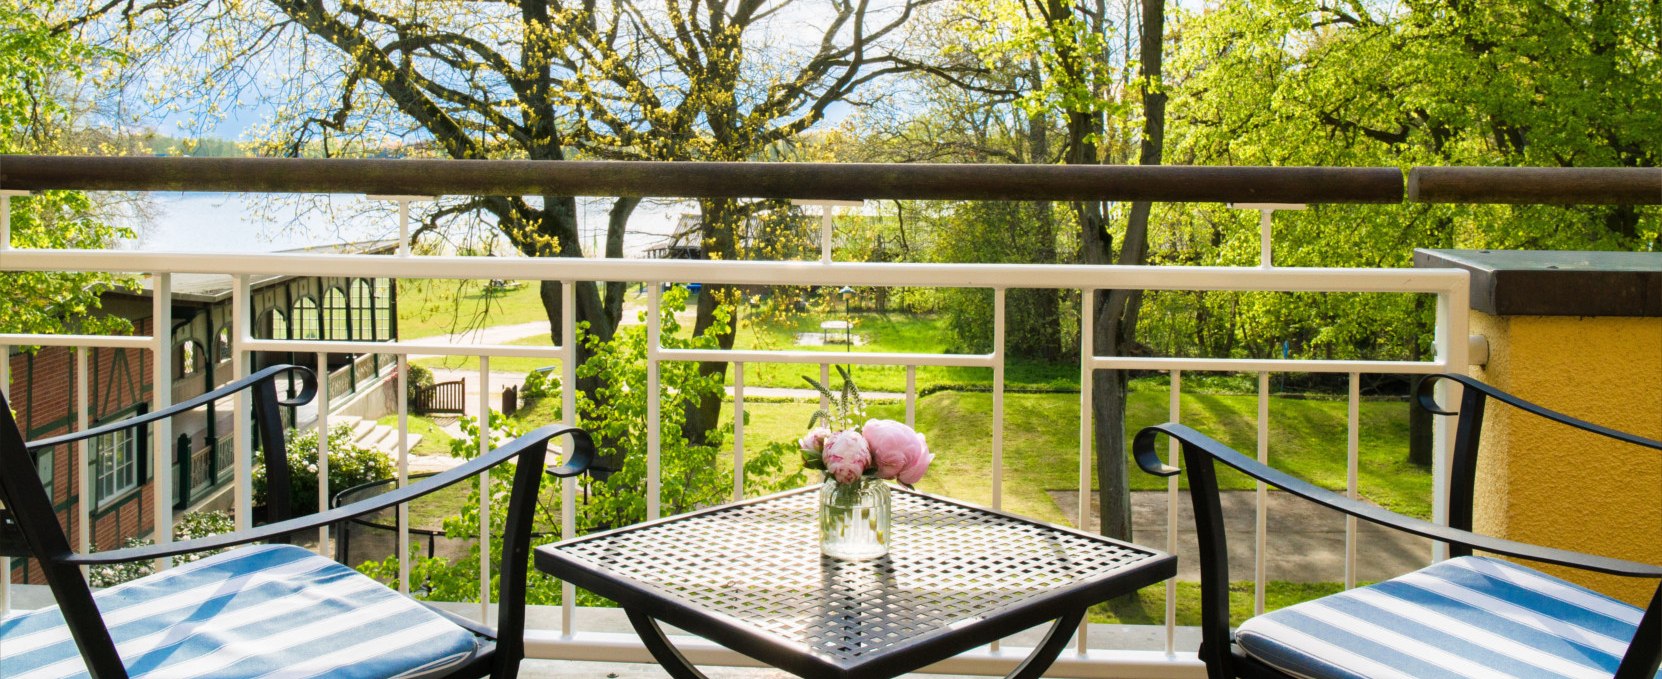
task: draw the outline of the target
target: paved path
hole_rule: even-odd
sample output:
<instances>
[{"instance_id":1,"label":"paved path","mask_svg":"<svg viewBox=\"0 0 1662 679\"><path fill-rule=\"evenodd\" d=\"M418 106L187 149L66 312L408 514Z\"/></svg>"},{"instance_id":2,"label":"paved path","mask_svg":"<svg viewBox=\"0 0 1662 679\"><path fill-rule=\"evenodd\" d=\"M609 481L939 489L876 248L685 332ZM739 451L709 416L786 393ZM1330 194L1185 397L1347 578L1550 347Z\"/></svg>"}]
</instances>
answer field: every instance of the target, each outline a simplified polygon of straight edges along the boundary
<instances>
[{"instance_id":1,"label":"paved path","mask_svg":"<svg viewBox=\"0 0 1662 679\"><path fill-rule=\"evenodd\" d=\"M535 322L479 328L458 333L420 338L420 341L429 342L435 341L456 344L502 344L533 336L549 336L551 327L549 321L535 321ZM411 355L412 359L425 356Z\"/></svg>"},{"instance_id":2,"label":"paved path","mask_svg":"<svg viewBox=\"0 0 1662 679\"><path fill-rule=\"evenodd\" d=\"M1266 579L1299 582L1331 582L1344 580L1344 515L1282 492L1270 492L1267 503L1267 548ZM1357 537L1357 580L1379 581L1410 572L1431 563L1431 541L1358 520ZM1224 491L1221 500L1232 580L1252 580L1254 572L1255 493L1251 491ZM1161 491L1132 492L1133 541L1163 550L1166 544L1167 493ZM1192 503L1188 490L1178 492L1178 580L1199 580L1199 558ZM1048 491L1070 522L1077 526L1077 491ZM1093 497L1091 509L1093 520L1098 510L1097 497Z\"/></svg>"}]
</instances>

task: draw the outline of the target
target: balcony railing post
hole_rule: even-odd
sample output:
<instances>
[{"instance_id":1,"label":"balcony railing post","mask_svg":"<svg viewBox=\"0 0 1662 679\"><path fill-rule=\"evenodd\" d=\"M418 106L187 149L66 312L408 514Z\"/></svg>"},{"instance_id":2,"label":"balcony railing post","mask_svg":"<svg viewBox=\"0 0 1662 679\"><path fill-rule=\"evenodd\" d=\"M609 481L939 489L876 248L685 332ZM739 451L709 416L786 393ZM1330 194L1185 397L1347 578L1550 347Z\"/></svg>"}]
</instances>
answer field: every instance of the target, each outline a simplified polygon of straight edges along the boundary
<instances>
[{"instance_id":1,"label":"balcony railing post","mask_svg":"<svg viewBox=\"0 0 1662 679\"><path fill-rule=\"evenodd\" d=\"M151 406L154 412L170 407L173 401L172 304L172 275L167 272L152 275L152 325L155 346L153 360ZM163 545L172 542L172 504L166 500L171 497L171 476L169 472L169 446L164 443L172 440L172 423L169 417L154 422L152 434L153 483L153 534L156 544ZM163 557L156 560L157 570L167 569L171 564L171 558Z\"/></svg>"},{"instance_id":2,"label":"balcony railing post","mask_svg":"<svg viewBox=\"0 0 1662 679\"><path fill-rule=\"evenodd\" d=\"M1004 426L1005 422L1004 402L1006 342L1006 291L1004 287L994 288L993 313L993 327L994 335L992 347L993 368L992 415L992 508L1003 509Z\"/></svg>"},{"instance_id":3,"label":"balcony railing post","mask_svg":"<svg viewBox=\"0 0 1662 679\"><path fill-rule=\"evenodd\" d=\"M11 581L12 563L10 557L0 557L0 618L10 613L11 599ZM0 344L0 393L4 394L9 404L11 393L11 387L10 346ZM9 229L9 213L0 218L0 224ZM86 475L82 466L83 473L77 475L84 479ZM4 241L0 241L0 248L5 248ZM85 551L85 547L81 546L80 551Z\"/></svg>"},{"instance_id":4,"label":"balcony railing post","mask_svg":"<svg viewBox=\"0 0 1662 679\"><path fill-rule=\"evenodd\" d=\"M1097 292L1094 288L1081 289L1080 328L1081 362L1080 394L1079 453L1079 481L1077 507L1079 529L1089 531L1091 524L1092 455L1094 438L1092 430L1093 396L1092 382L1094 374L1095 357L1094 334L1094 314ZM1082 622L1076 640L1076 651L1082 655L1088 652L1088 623ZM1168 516L1168 521L1175 520Z\"/></svg>"},{"instance_id":5,"label":"balcony railing post","mask_svg":"<svg viewBox=\"0 0 1662 679\"><path fill-rule=\"evenodd\" d=\"M416 202L430 202L435 200L435 196L405 195L366 195L366 199L395 202L398 206L399 218L399 238L397 256L402 257L407 257L411 255L410 246L410 231L409 226L410 204Z\"/></svg>"},{"instance_id":6,"label":"balcony railing post","mask_svg":"<svg viewBox=\"0 0 1662 679\"><path fill-rule=\"evenodd\" d=\"M11 250L10 240L11 234L10 224L11 204L11 197L24 197L30 195L30 191L0 189L0 251ZM5 610L1 606L0 610Z\"/></svg>"},{"instance_id":7,"label":"balcony railing post","mask_svg":"<svg viewBox=\"0 0 1662 679\"><path fill-rule=\"evenodd\" d=\"M90 403L88 350L78 346L76 356L76 421L77 431L84 431L89 428L91 414ZM90 440L77 441L75 449L76 461L76 471L72 476L78 480L77 498L93 498L90 464ZM77 502L77 547L83 553L91 551L92 534L91 517L91 502ZM5 363L9 369L9 359ZM84 576L87 569L83 569Z\"/></svg>"},{"instance_id":8,"label":"balcony railing post","mask_svg":"<svg viewBox=\"0 0 1662 679\"><path fill-rule=\"evenodd\" d=\"M647 520L660 519L660 456L661 452L660 379L659 353L661 349L661 281L649 281L648 292L646 365L647 371L647 493L646 498Z\"/></svg>"},{"instance_id":9,"label":"balcony railing post","mask_svg":"<svg viewBox=\"0 0 1662 679\"><path fill-rule=\"evenodd\" d=\"M1273 213L1278 210L1286 210L1301 211L1307 209L1306 205L1298 203L1233 203L1229 206L1236 209L1255 210L1260 213L1260 268L1267 269L1273 267L1272 230Z\"/></svg>"},{"instance_id":10,"label":"balcony railing post","mask_svg":"<svg viewBox=\"0 0 1662 679\"><path fill-rule=\"evenodd\" d=\"M327 511L330 491L329 479L330 475L329 466L329 417L331 409L332 387L329 380L325 379L320 382L318 395L315 402L319 411L316 424L317 446L317 456L318 512ZM320 526L318 536L318 554L328 555L329 526ZM323 374L327 367L327 353L319 352L317 356L319 374Z\"/></svg>"},{"instance_id":11,"label":"balcony railing post","mask_svg":"<svg viewBox=\"0 0 1662 679\"><path fill-rule=\"evenodd\" d=\"M733 397L734 401L732 421L733 425L733 500L736 502L744 499L744 421L745 417L744 370L745 363L741 361L733 363Z\"/></svg>"},{"instance_id":12,"label":"balcony railing post","mask_svg":"<svg viewBox=\"0 0 1662 679\"><path fill-rule=\"evenodd\" d=\"M491 567L488 541L491 534L491 490L489 469L479 474L479 524L478 528L480 539L479 578L480 624L488 624L490 619L491 588ZM478 456L483 457L491 450L492 434L490 403L490 357L482 354L479 358L479 371L480 385L478 402L479 422L477 446ZM504 414L510 414L504 407ZM465 391L462 397L465 401Z\"/></svg>"},{"instance_id":13,"label":"balcony railing post","mask_svg":"<svg viewBox=\"0 0 1662 679\"><path fill-rule=\"evenodd\" d=\"M561 336L560 343L562 380L561 388L562 420L569 426L576 426L579 421L576 384L577 355L575 280L560 280L561 308ZM562 485L561 534L563 539L576 538L576 494L578 479L574 476L563 479ZM575 586L569 582L562 582L561 632L569 638L575 630L574 620L575 606Z\"/></svg>"},{"instance_id":14,"label":"balcony railing post","mask_svg":"<svg viewBox=\"0 0 1662 679\"><path fill-rule=\"evenodd\" d=\"M252 426L250 418L251 405L244 391L239 391L233 397L233 465L234 470L233 511L237 530L245 530L252 525ZM232 378L241 380L251 374L252 353L248 350L252 341L250 298L251 288L248 274L232 275L232 322L234 338L232 356ZM295 416L291 415L290 422L297 425ZM292 397L292 376L289 385Z\"/></svg>"}]
</instances>

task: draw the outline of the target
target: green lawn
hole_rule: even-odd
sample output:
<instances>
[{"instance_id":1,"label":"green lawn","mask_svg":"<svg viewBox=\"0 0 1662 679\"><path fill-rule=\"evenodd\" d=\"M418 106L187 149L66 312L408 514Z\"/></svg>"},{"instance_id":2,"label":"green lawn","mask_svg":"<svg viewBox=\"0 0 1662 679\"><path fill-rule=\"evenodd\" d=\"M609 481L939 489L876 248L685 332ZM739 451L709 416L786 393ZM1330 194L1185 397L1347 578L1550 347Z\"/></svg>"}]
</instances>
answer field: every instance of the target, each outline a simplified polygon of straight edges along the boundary
<instances>
[{"instance_id":1,"label":"green lawn","mask_svg":"<svg viewBox=\"0 0 1662 679\"><path fill-rule=\"evenodd\" d=\"M946 317L934 314L877 313L854 313L852 331L866 342L853 348L840 343L820 346L797 346L798 333L820 333L820 321L833 319L818 315L803 315L779 324L743 324L735 340L736 349L813 351L832 353L951 353L952 338ZM1074 389L1078 383L1079 367L1073 361L1055 362L1023 360L1011 358L1006 366L1006 388L1029 389ZM805 387L804 376L819 378L818 365L746 364L746 385L776 387ZM990 368L920 366L917 370L916 386L977 385L991 386L993 375ZM905 391L905 370L903 366L861 366L856 369L856 382L862 390L900 392Z\"/></svg>"},{"instance_id":2,"label":"green lawn","mask_svg":"<svg viewBox=\"0 0 1662 679\"><path fill-rule=\"evenodd\" d=\"M409 414L408 419L409 432L413 435L418 435L422 438L411 449L411 455L449 455L452 437L427 418ZM396 414L379 417L377 424L396 428L398 418Z\"/></svg>"},{"instance_id":3,"label":"green lawn","mask_svg":"<svg viewBox=\"0 0 1662 679\"><path fill-rule=\"evenodd\" d=\"M1005 395L1004 506L1011 511L1060 523L1065 519L1046 491L1078 489L1078 396L1074 394L1009 394ZM983 504L991 502L991 394L946 391L920 398L917 408L918 429L926 435L937 460L920 488ZM1394 401L1362 402L1358 482L1364 498L1412 516L1430 516L1431 472L1406 463L1407 403ZM1345 402L1271 397L1270 462L1278 468L1333 490L1345 488ZM1184 393L1181 420L1249 454L1255 454L1256 412L1255 397ZM800 436L817 402L747 402L746 449L757 450L774 441L794 441ZM1166 420L1167 391L1149 388L1132 392L1129 417L1131 429ZM1165 490L1165 479L1145 474L1127 459L1132 490ZM1221 469L1218 482L1226 490L1248 490L1254 487L1246 476ZM868 416L904 420L903 404L872 404Z\"/></svg>"},{"instance_id":4,"label":"green lawn","mask_svg":"<svg viewBox=\"0 0 1662 679\"><path fill-rule=\"evenodd\" d=\"M1005 398L1004 506L1019 513L1060 521L1062 515L1044 491L1078 488L1078 396L1074 394L1007 394ZM923 484L926 489L977 502L991 501L991 394L942 392L921 400L918 409L919 430L925 433L938 460ZM1330 489L1344 489L1346 406L1344 402L1271 397L1269 458L1273 466ZM1361 404L1359 487L1364 498L1412 516L1429 517L1431 472L1406 463L1407 403L1370 400ZM1248 454L1255 454L1256 404L1255 397L1184 393L1181 420ZM1168 393L1163 388L1133 391L1128 408L1128 431L1167 420ZM1127 460L1133 490L1165 489L1166 480L1143 473ZM1222 488L1244 490L1254 487L1245 475L1220 469L1219 482Z\"/></svg>"},{"instance_id":5,"label":"green lawn","mask_svg":"<svg viewBox=\"0 0 1662 679\"><path fill-rule=\"evenodd\" d=\"M558 359L550 358L495 357L490 360L492 372L526 373L539 368L559 365ZM479 359L475 356L436 356L413 360L414 364L429 368L443 368L457 370L478 371ZM524 346L552 346L551 338L546 335L538 335L505 342L505 344Z\"/></svg>"},{"instance_id":6,"label":"green lawn","mask_svg":"<svg viewBox=\"0 0 1662 679\"><path fill-rule=\"evenodd\" d=\"M540 284L535 281L518 282L518 287L507 290L490 290L485 280L425 279L404 279L397 282L399 337L407 340L455 333L475 328L526 323L548 319L540 298Z\"/></svg>"},{"instance_id":7,"label":"green lawn","mask_svg":"<svg viewBox=\"0 0 1662 679\"><path fill-rule=\"evenodd\" d=\"M1147 587L1132 595L1093 606L1089 613L1089 622L1151 625L1164 624L1166 586L1162 583ZM1304 583L1270 581L1265 584L1265 611L1270 611L1342 591L1342 583L1334 582ZM1175 621L1178 626L1198 626L1201 622L1200 586L1198 582L1178 581L1177 586L1177 603ZM1253 615L1253 584L1249 581L1231 582L1229 594L1232 621L1240 623Z\"/></svg>"}]
</instances>

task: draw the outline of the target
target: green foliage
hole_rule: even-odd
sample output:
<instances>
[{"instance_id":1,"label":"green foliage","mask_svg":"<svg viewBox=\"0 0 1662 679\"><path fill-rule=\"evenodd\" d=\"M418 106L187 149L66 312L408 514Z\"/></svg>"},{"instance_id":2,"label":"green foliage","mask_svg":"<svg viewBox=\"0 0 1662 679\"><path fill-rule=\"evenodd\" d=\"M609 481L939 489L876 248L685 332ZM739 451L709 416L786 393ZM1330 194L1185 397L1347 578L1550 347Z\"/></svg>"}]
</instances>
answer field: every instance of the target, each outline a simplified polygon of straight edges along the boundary
<instances>
[{"instance_id":1,"label":"green foliage","mask_svg":"<svg viewBox=\"0 0 1662 679\"><path fill-rule=\"evenodd\" d=\"M175 542L228 533L235 530L235 521L229 513L221 511L201 511L188 513L180 517L173 527L173 538ZM88 584L94 587L109 587L140 578L154 573L154 563L151 559L111 564L93 565L88 570ZM172 558L175 565L193 562L227 550L220 549L183 554ZM142 547L153 543L149 538L130 537L123 542L122 548Z\"/></svg>"},{"instance_id":2,"label":"green foliage","mask_svg":"<svg viewBox=\"0 0 1662 679\"><path fill-rule=\"evenodd\" d=\"M331 492L338 492L363 483L393 478L395 473L394 461L388 453L356 445L351 426L342 424L331 429L328 440L329 456L329 487ZM318 505L317 433L315 429L288 431L286 455L291 477L290 505L295 517L316 513ZM253 468L253 491L255 504L264 504L267 492L266 466L260 461Z\"/></svg>"},{"instance_id":3,"label":"green foliage","mask_svg":"<svg viewBox=\"0 0 1662 679\"><path fill-rule=\"evenodd\" d=\"M646 521L646 342L644 325L622 326L610 342L603 342L580 327L580 337L594 353L578 370L579 377L595 377L601 382L598 402L578 392L582 426L594 436L603 459L617 460L620 468L601 481L591 476L580 477L576 521L580 533ZM691 443L681 434L687 408L706 395L723 391L721 375L704 376L693 363L660 363L661 396L660 509L667 516L731 500L732 468L726 443L732 424L723 425L702 444ZM467 557L452 561L444 557L428 558L417 552L410 554L412 584L423 588L417 596L438 600L459 601L476 600L479 589L478 544L473 545ZM771 447L747 453L744 468L748 487L759 494L802 484L802 473L783 474L783 460L794 459L794 452ZM667 348L712 348L728 317L726 310L717 311L718 324L697 337L687 337L671 311L685 302L686 290L677 287L665 294L662 310L663 345ZM509 463L491 472L491 561L501 563L501 540L515 467ZM535 511L534 530L544 534L533 542L543 544L556 540L562 502L557 483L549 477ZM478 484L470 484L470 496L458 514L443 521L447 538L476 539L479 531ZM531 604L559 603L559 583L533 571L527 597ZM531 427L493 411L490 416L491 439L498 444L507 442ZM460 420L465 435L452 441L452 455L468 459L477 456L478 423L472 418ZM397 558L358 565L359 570L384 581L397 577ZM609 605L605 601L581 591L579 605Z\"/></svg>"},{"instance_id":4,"label":"green foliage","mask_svg":"<svg viewBox=\"0 0 1662 679\"><path fill-rule=\"evenodd\" d=\"M436 382L432 373L428 368L409 362L408 367L409 372L407 380L407 402L414 403L418 401L418 395L425 389L433 386Z\"/></svg>"},{"instance_id":5,"label":"green foliage","mask_svg":"<svg viewBox=\"0 0 1662 679\"><path fill-rule=\"evenodd\" d=\"M933 261L951 263L1058 264L1060 254L1077 248L1077 229L1071 213L1063 203L979 201L942 205L921 212L919 221L933 232ZM1078 346L1077 322L1071 309L1077 306L1077 295L1059 290L1015 289L1007 291L1006 313L1007 349L1014 357L1053 360L1064 357ZM941 291L941 308L949 318L958 351L980 353L992 351L993 295L989 289L949 288Z\"/></svg>"},{"instance_id":6,"label":"green foliage","mask_svg":"<svg viewBox=\"0 0 1662 679\"><path fill-rule=\"evenodd\" d=\"M1447 0L1420 0L1400 6L1319 3L1314 0L1230 0L1181 21L1182 42L1173 62L1172 134L1176 156L1196 164L1362 165L1657 166L1662 158L1662 69L1657 68L1658 8L1653 4L1580 0L1549 4L1509 0L1474 4ZM1277 219L1277 263L1296 265L1406 266L1413 247L1572 249L1657 249L1658 210L1628 206L1416 206L1331 208ZM1236 227L1228 235L1250 237L1249 230Z\"/></svg>"},{"instance_id":7,"label":"green foliage","mask_svg":"<svg viewBox=\"0 0 1662 679\"><path fill-rule=\"evenodd\" d=\"M551 370L539 369L528 372L518 393L520 397L528 401L553 396L559 393L560 385L560 378Z\"/></svg>"},{"instance_id":8,"label":"green foliage","mask_svg":"<svg viewBox=\"0 0 1662 679\"><path fill-rule=\"evenodd\" d=\"M15 0L0 0L0 75L0 138L0 153L60 153L70 151L64 139L71 131L73 112L63 104L59 95L82 81L86 67L97 60L116 59L116 55L89 46L64 33L52 31L35 6ZM12 303L0 306L0 332L54 334L64 333L119 334L130 332L130 324L121 318L95 315L105 291L135 288L132 277L80 272L0 272L0 288ZM97 218L95 206L84 192L47 191L11 200L11 246L17 248L105 248L118 238L133 236L130 230L112 227Z\"/></svg>"},{"instance_id":9,"label":"green foliage","mask_svg":"<svg viewBox=\"0 0 1662 679\"><path fill-rule=\"evenodd\" d=\"M842 380L842 387L838 393L834 393L824 384L808 376L802 378L816 389L828 403L827 407L814 411L806 426L810 429L821 425L836 431L840 431L852 428L865 418L865 404L846 366L838 365L834 368Z\"/></svg>"}]
</instances>

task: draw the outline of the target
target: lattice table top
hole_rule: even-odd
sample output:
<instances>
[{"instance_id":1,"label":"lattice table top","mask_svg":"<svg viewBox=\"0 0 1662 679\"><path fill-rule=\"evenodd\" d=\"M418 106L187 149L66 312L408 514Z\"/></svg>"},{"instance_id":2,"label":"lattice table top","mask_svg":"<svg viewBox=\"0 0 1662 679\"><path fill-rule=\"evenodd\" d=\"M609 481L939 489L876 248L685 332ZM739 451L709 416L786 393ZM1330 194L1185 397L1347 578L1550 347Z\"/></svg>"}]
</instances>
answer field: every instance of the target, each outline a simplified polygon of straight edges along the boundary
<instances>
[{"instance_id":1,"label":"lattice table top","mask_svg":"<svg viewBox=\"0 0 1662 679\"><path fill-rule=\"evenodd\" d=\"M711 625L791 647L842 670L967 627L1032 618L1030 607L1085 606L1170 576L1176 571L1172 557L1144 548L899 489L893 492L893 524L889 556L855 563L823 557L818 550L817 491L805 489L539 548L537 566L626 605L647 604L660 611L666 604L694 617L665 615L664 620L708 637Z\"/></svg>"}]
</instances>

